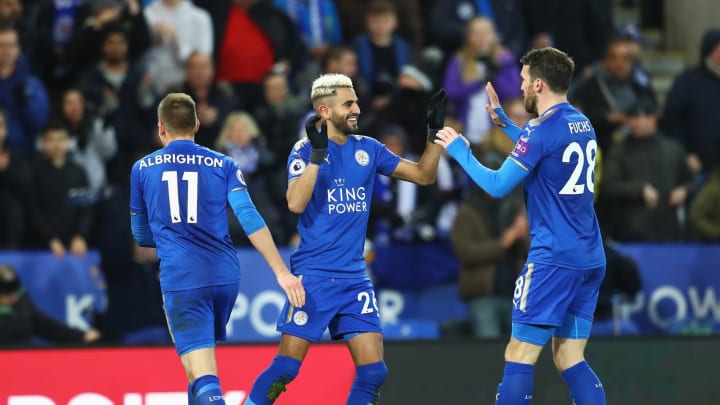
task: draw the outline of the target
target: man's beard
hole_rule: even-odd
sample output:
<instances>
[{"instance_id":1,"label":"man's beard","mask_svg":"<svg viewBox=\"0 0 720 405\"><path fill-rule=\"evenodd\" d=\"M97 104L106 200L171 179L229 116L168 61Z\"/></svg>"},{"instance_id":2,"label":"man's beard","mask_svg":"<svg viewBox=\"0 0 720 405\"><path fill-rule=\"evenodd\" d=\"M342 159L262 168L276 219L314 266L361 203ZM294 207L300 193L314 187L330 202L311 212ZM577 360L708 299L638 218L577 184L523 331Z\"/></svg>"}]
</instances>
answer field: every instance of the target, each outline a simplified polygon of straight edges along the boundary
<instances>
[{"instance_id":1,"label":"man's beard","mask_svg":"<svg viewBox=\"0 0 720 405\"><path fill-rule=\"evenodd\" d=\"M524 101L524 105L527 112L531 114L538 114L537 107L537 97L536 93L532 92L529 95L527 91L525 94Z\"/></svg>"},{"instance_id":2,"label":"man's beard","mask_svg":"<svg viewBox=\"0 0 720 405\"><path fill-rule=\"evenodd\" d=\"M354 117L357 118L357 116L350 115L342 117L338 117L332 114L331 115L331 121L335 127L337 129L345 135L348 136L357 132L358 129L357 124L354 128L349 125L347 120Z\"/></svg>"}]
</instances>

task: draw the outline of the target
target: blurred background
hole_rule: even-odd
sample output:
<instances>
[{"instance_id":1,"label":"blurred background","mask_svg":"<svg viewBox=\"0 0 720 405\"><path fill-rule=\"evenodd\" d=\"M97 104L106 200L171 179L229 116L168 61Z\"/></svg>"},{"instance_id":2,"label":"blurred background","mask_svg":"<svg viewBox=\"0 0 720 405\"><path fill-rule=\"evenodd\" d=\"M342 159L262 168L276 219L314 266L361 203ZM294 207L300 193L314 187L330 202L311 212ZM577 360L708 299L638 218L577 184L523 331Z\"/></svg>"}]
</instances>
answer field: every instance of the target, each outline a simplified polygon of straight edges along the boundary
<instances>
[{"instance_id":1,"label":"blurred background","mask_svg":"<svg viewBox=\"0 0 720 405\"><path fill-rule=\"evenodd\" d=\"M196 100L201 125L195 141L232 157L244 172L253 199L286 259L297 245L296 217L286 209L287 157L310 111L310 83L321 73L339 72L352 77L361 107L360 133L382 140L392 152L409 159L418 159L425 147L425 107L431 93L444 86L451 101L446 123L465 133L479 161L497 168L514 146L487 117L484 84L491 80L509 117L520 126L533 117L523 109L518 58L532 47L556 46L573 57L577 65L569 99L592 120L601 150L594 160L596 209L604 236L608 265L587 355L606 385L609 402L642 404L719 403L720 389L707 380L720 356L720 177L720 1L705 0L0 0L0 363L7 365L0 375L0 400L13 404L175 404L184 402L184 381L165 326L155 250L134 245L128 220L129 172L134 161L158 147L155 106L169 91L187 92ZM377 175L365 253L381 310L390 372L383 404L489 403L500 379L514 283L526 256L529 238L521 188L499 201L481 191L450 158L442 157L435 185L423 187ZM285 300L271 273L229 213L242 270L241 287L219 360L228 402L239 404L279 339L274 322ZM328 342L311 351L302 385L296 382L278 404L343 403L354 370L343 348ZM536 403L567 403L568 396L548 357L543 359L536 378ZM333 381L339 393L317 397Z\"/></svg>"}]
</instances>

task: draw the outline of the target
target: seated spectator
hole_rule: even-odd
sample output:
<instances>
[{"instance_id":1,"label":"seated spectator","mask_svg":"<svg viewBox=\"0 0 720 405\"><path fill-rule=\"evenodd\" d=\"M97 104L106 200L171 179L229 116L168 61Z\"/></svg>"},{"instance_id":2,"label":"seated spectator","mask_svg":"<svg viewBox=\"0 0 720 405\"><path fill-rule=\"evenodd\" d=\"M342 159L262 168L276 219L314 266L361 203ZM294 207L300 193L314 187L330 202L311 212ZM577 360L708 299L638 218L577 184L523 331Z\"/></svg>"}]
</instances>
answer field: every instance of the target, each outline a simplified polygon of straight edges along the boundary
<instances>
[{"instance_id":1,"label":"seated spectator","mask_svg":"<svg viewBox=\"0 0 720 405\"><path fill-rule=\"evenodd\" d=\"M61 118L70 136L70 144L69 151L75 163L84 168L89 185L90 196L94 200L102 197L102 193L107 184L106 163L117 153L117 144L114 127L106 126L101 118L93 116L85 107L85 100L80 90L76 88L70 88L64 92L61 103Z\"/></svg>"},{"instance_id":2,"label":"seated spectator","mask_svg":"<svg viewBox=\"0 0 720 405\"><path fill-rule=\"evenodd\" d=\"M460 205L451 234L453 249L460 265L459 280L459 295L468 305L475 337L496 338L509 335L511 328L512 296L515 280L523 267L529 246L528 221L525 213L521 194L514 193L500 200L494 199L474 184L465 190L465 201ZM494 169L499 168L503 160L503 156L493 152L483 152L476 146L473 153L479 154L482 162L487 166Z\"/></svg>"},{"instance_id":3,"label":"seated spectator","mask_svg":"<svg viewBox=\"0 0 720 405\"><path fill-rule=\"evenodd\" d=\"M137 0L127 0L123 2L115 0L98 0L85 3L77 10L77 16L79 23L75 25L71 46L75 69L81 72L95 65L101 59L103 32L111 25L117 26L126 31L129 44L129 57L135 60L139 59L148 49L151 44L151 36L149 27L141 6Z\"/></svg>"},{"instance_id":4,"label":"seated spectator","mask_svg":"<svg viewBox=\"0 0 720 405\"><path fill-rule=\"evenodd\" d=\"M12 25L0 24L0 107L4 112L7 129L7 145L10 149L30 155L34 152L35 138L48 120L49 110L49 101L44 85L35 76L31 75L29 66L26 59L20 55L20 50L17 33Z\"/></svg>"},{"instance_id":5,"label":"seated spectator","mask_svg":"<svg viewBox=\"0 0 720 405\"><path fill-rule=\"evenodd\" d=\"M711 175L692 203L689 215L689 223L695 239L707 242L720 242L720 203L720 167L717 167Z\"/></svg>"},{"instance_id":6,"label":"seated spectator","mask_svg":"<svg viewBox=\"0 0 720 405\"><path fill-rule=\"evenodd\" d=\"M164 94L169 87L180 84L184 79L184 66L189 56L196 52L212 56L213 50L213 24L209 14L204 10L196 6L189 0L156 0L145 8L144 13L151 30L153 39L153 44L147 56L148 72L152 78L153 85L157 94Z\"/></svg>"},{"instance_id":7,"label":"seated spectator","mask_svg":"<svg viewBox=\"0 0 720 405\"><path fill-rule=\"evenodd\" d=\"M600 186L600 199L606 199L612 208L614 216L606 226L611 238L621 241L667 242L680 240L683 233L678 210L683 207L691 189L693 178L686 161L686 153L680 144L658 132L656 105L654 99L642 100L627 111L630 134L623 142L616 145L604 157L602 179Z\"/></svg>"},{"instance_id":8,"label":"seated spectator","mask_svg":"<svg viewBox=\"0 0 720 405\"><path fill-rule=\"evenodd\" d=\"M47 315L36 307L32 299L23 287L19 278L12 267L5 265L0 265L0 345L4 346L32 344L32 337L39 337L53 342L76 343L92 343L98 341L101 337L100 332L95 329L84 331L73 329Z\"/></svg>"},{"instance_id":9,"label":"seated spectator","mask_svg":"<svg viewBox=\"0 0 720 405\"><path fill-rule=\"evenodd\" d=\"M28 194L30 185L30 169L26 158L20 153L15 153L7 147L7 128L5 121L4 114L0 111L0 249L18 249L23 245L27 229L26 219L27 215L26 205L29 200Z\"/></svg>"},{"instance_id":10,"label":"seated spectator","mask_svg":"<svg viewBox=\"0 0 720 405\"><path fill-rule=\"evenodd\" d=\"M524 2L520 0L444 0L434 2L430 12L429 29L431 36L431 43L435 44L442 48L446 54L452 54L462 46L465 33L464 27L475 17L484 17L492 21L504 43L514 55L521 55L525 53L528 43L526 15L523 11Z\"/></svg>"},{"instance_id":11,"label":"seated spectator","mask_svg":"<svg viewBox=\"0 0 720 405\"><path fill-rule=\"evenodd\" d=\"M273 3L288 14L290 18L294 21L301 36L312 57L318 61L332 44L336 44L342 42L340 22L333 0L273 0Z\"/></svg>"},{"instance_id":12,"label":"seated spectator","mask_svg":"<svg viewBox=\"0 0 720 405\"><path fill-rule=\"evenodd\" d=\"M231 85L223 82L219 83L214 82L215 70L211 57L201 53L193 53L187 60L185 72L185 80L181 86L169 89L173 92L182 92L190 95L196 102L198 118L201 124L195 136L196 143L208 147L213 147L222 124L229 113L238 107L238 103Z\"/></svg>"},{"instance_id":13,"label":"seated spectator","mask_svg":"<svg viewBox=\"0 0 720 405\"><path fill-rule=\"evenodd\" d=\"M411 62L411 50L407 42L395 34L397 23L397 11L394 5L386 0L375 0L368 7L365 14L365 21L367 33L359 36L353 41L358 57L360 75L368 86L369 95L372 99L371 108L376 111L387 107L391 101L391 92L402 68Z\"/></svg>"},{"instance_id":14,"label":"seated spectator","mask_svg":"<svg viewBox=\"0 0 720 405\"><path fill-rule=\"evenodd\" d=\"M275 65L280 66L287 75L293 79L304 70L307 59L307 50L295 24L290 17L270 1L262 0L216 0L207 2L206 6L210 11L215 29L217 80L231 83L235 88L237 96L241 98L241 108L251 112L258 106L262 97L262 79Z\"/></svg>"},{"instance_id":15,"label":"seated spectator","mask_svg":"<svg viewBox=\"0 0 720 405\"><path fill-rule=\"evenodd\" d=\"M424 36L423 17L421 11L422 5L420 0L390 0L397 10L402 10L402 17L398 21L398 35L409 42L414 49L420 49L425 45ZM342 30L342 37L347 39L355 37L362 34L366 29L364 20L358 17L364 15L371 3L369 0L335 0Z\"/></svg>"},{"instance_id":16,"label":"seated spectator","mask_svg":"<svg viewBox=\"0 0 720 405\"><path fill-rule=\"evenodd\" d=\"M703 36L701 44L701 58L699 64L688 69L677 76L666 98L666 103L663 115L663 129L670 135L679 141L685 147L689 154L688 162L694 172L699 174L708 175L720 160L720 118L716 106L720 105L720 28L706 31Z\"/></svg>"},{"instance_id":17,"label":"seated spectator","mask_svg":"<svg viewBox=\"0 0 720 405\"><path fill-rule=\"evenodd\" d=\"M371 211L370 237L375 243L384 244L391 242L399 243L430 242L436 239L438 232L436 226L441 203L437 186L420 187L414 183L396 179L380 174L376 174ZM402 128L398 126L389 126L380 132L378 140L386 146L388 150L403 158L410 160L418 160L408 151L407 136Z\"/></svg>"},{"instance_id":18,"label":"seated spectator","mask_svg":"<svg viewBox=\"0 0 720 405\"><path fill-rule=\"evenodd\" d=\"M84 169L68 158L69 136L66 128L59 122L51 122L45 130L42 139L42 154L33 164L32 170L33 174L30 207L30 216L34 231L34 242L37 247L48 247L56 257L64 256L68 248L74 255L83 256L87 251L87 236L91 230L93 214L92 209L87 205L88 183Z\"/></svg>"},{"instance_id":19,"label":"seated spectator","mask_svg":"<svg viewBox=\"0 0 720 405\"><path fill-rule=\"evenodd\" d=\"M464 45L450 61L445 71L444 84L448 98L455 108L455 118L463 125L463 133L471 143L479 143L493 127L485 108L489 101L485 88L486 82L492 82L501 101L521 97L520 84L520 73L517 58L501 44L490 19L483 17L475 17L468 22Z\"/></svg>"},{"instance_id":20,"label":"seated spectator","mask_svg":"<svg viewBox=\"0 0 720 405\"><path fill-rule=\"evenodd\" d=\"M595 130L599 147L605 154L614 142L614 138L619 137L627 128L629 110L636 104L639 99L656 101L656 95L649 82L638 82L633 72L635 60L633 54L634 44L632 40L624 37L615 37L608 45L602 64L595 69L593 74L580 82L570 95L571 102L581 110L590 120Z\"/></svg>"}]
</instances>

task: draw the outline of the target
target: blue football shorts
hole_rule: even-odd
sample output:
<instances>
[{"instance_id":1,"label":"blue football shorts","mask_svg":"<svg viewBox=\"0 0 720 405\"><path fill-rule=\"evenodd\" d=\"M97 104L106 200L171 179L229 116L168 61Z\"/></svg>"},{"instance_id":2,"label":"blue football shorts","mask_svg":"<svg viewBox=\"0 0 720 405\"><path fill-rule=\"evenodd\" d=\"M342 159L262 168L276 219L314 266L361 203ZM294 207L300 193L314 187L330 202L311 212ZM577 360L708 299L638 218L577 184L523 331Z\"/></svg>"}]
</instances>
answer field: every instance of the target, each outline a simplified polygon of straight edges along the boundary
<instances>
[{"instance_id":1,"label":"blue football shorts","mask_svg":"<svg viewBox=\"0 0 720 405\"><path fill-rule=\"evenodd\" d=\"M382 333L381 325L375 292L371 283L368 279L355 278L337 278L312 275L302 275L301 279L306 292L306 301L304 307L295 307L286 302L284 307L279 316L277 330L282 333L302 338L313 342L320 340L327 327L333 339L341 339L347 335L358 333L373 332Z\"/></svg>"},{"instance_id":2,"label":"blue football shorts","mask_svg":"<svg viewBox=\"0 0 720 405\"><path fill-rule=\"evenodd\" d=\"M216 341L224 341L226 337L226 325L228 321L239 291L239 283L206 287L189 290L165 292L163 296L165 313L170 333L177 352L180 356L197 349L214 347Z\"/></svg>"},{"instance_id":3,"label":"blue football shorts","mask_svg":"<svg viewBox=\"0 0 720 405\"><path fill-rule=\"evenodd\" d=\"M592 322L600 287L605 275L605 267L589 270L579 270L562 268L553 265L528 263L516 280L513 299L512 323L558 327L564 324L568 315L577 317Z\"/></svg>"}]
</instances>

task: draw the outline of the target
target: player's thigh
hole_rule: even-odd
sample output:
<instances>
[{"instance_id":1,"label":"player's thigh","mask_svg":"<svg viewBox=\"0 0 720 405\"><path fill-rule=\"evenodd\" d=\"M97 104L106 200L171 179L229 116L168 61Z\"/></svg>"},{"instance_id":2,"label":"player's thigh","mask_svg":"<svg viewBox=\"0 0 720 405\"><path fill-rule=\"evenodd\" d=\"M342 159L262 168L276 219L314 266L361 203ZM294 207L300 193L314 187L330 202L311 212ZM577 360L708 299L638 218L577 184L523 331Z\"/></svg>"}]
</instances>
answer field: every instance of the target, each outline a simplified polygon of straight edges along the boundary
<instances>
[{"instance_id":1,"label":"player's thigh","mask_svg":"<svg viewBox=\"0 0 720 405\"><path fill-rule=\"evenodd\" d=\"M379 333L367 332L369 333L359 333L347 340L347 344L355 365L359 366L376 363L383 360L383 344L382 335Z\"/></svg>"},{"instance_id":2,"label":"player's thigh","mask_svg":"<svg viewBox=\"0 0 720 405\"><path fill-rule=\"evenodd\" d=\"M340 305L338 304L342 286L337 284L337 280L329 277L302 275L301 280L306 292L305 306L297 307L290 304L287 299L278 319L277 328L279 332L307 340L311 342L319 341L331 321L338 311Z\"/></svg>"},{"instance_id":3,"label":"player's thigh","mask_svg":"<svg viewBox=\"0 0 720 405\"><path fill-rule=\"evenodd\" d=\"M329 330L330 334L333 339L344 339L348 340L358 334L365 333L371 333L382 334L380 315L375 292L371 282L366 279L345 279L343 280L338 280L338 284L342 286L342 292L336 300L339 305L338 312L331 321L329 325Z\"/></svg>"},{"instance_id":4,"label":"player's thigh","mask_svg":"<svg viewBox=\"0 0 720 405\"><path fill-rule=\"evenodd\" d=\"M215 338L218 341L226 341L226 327L235 303L239 290L239 284L237 283L230 284L211 287L213 295L214 324Z\"/></svg>"},{"instance_id":5,"label":"player's thigh","mask_svg":"<svg viewBox=\"0 0 720 405\"><path fill-rule=\"evenodd\" d=\"M561 326L570 305L575 297L579 287L584 279L580 271L563 269L553 265L528 263L516 280L513 298L513 311L512 318L513 324L538 325L553 327ZM534 342L529 343L544 344L544 342ZM515 335L515 326L513 326L513 335Z\"/></svg>"},{"instance_id":6,"label":"player's thigh","mask_svg":"<svg viewBox=\"0 0 720 405\"><path fill-rule=\"evenodd\" d=\"M592 322L598 299L600 287L604 279L606 270L604 266L596 269L581 271L581 275L582 281L577 290L568 309L568 313L588 321ZM556 336L574 338L583 338L588 339L590 330L586 330L579 336L573 333L573 330L560 330ZM575 325L569 325L576 327L584 322L580 321ZM573 320L564 320L565 323Z\"/></svg>"},{"instance_id":7,"label":"player's thigh","mask_svg":"<svg viewBox=\"0 0 720 405\"><path fill-rule=\"evenodd\" d=\"M509 362L513 362L527 364L535 364L538 359L544 345L539 345L518 339L513 336L506 347L505 354L505 360Z\"/></svg>"},{"instance_id":8,"label":"player's thigh","mask_svg":"<svg viewBox=\"0 0 720 405\"><path fill-rule=\"evenodd\" d=\"M553 355L553 360L558 371L561 372L579 363L584 360L584 351L587 344L587 339L577 339L569 338L553 337L552 341Z\"/></svg>"},{"instance_id":9,"label":"player's thigh","mask_svg":"<svg viewBox=\"0 0 720 405\"><path fill-rule=\"evenodd\" d=\"M180 356L194 350L215 347L215 317L212 287L205 287L190 290L163 292L164 309L169 330L177 351Z\"/></svg>"}]
</instances>

